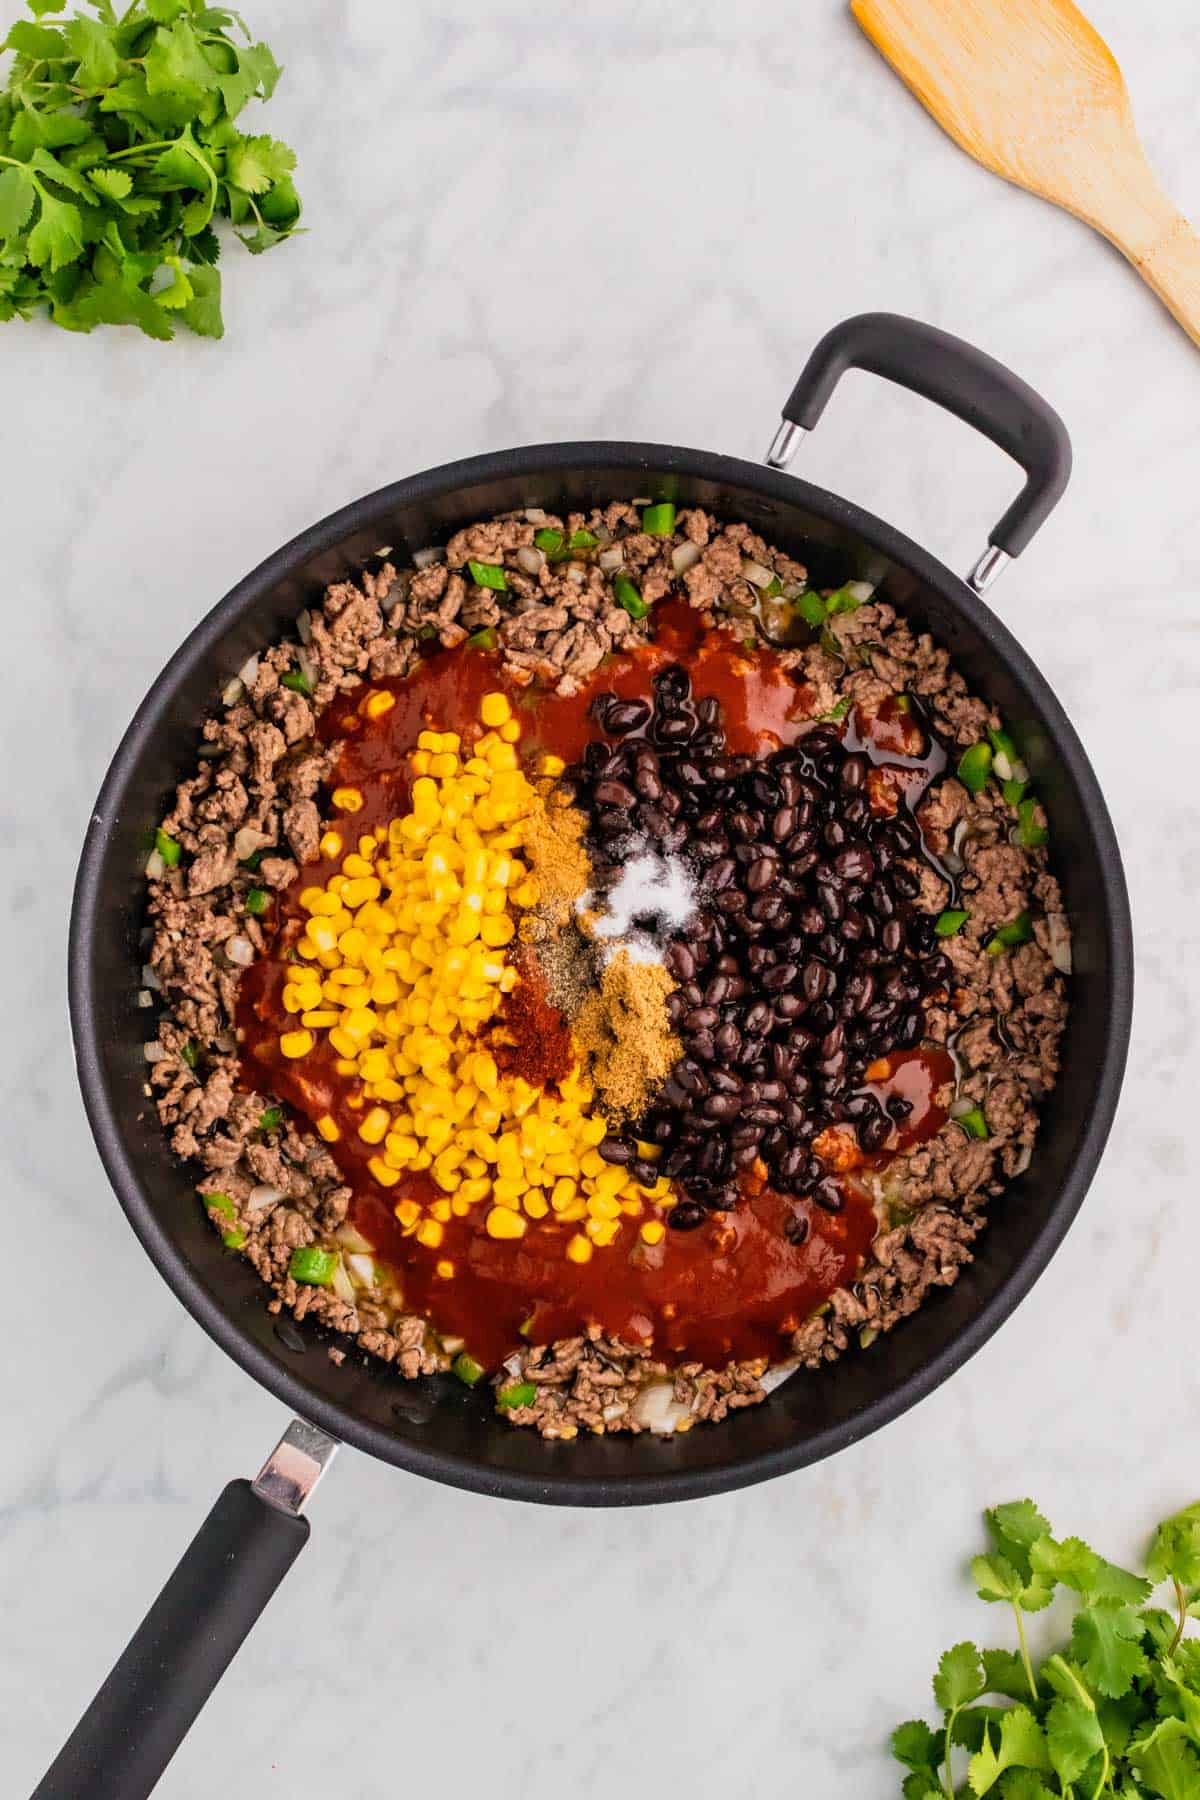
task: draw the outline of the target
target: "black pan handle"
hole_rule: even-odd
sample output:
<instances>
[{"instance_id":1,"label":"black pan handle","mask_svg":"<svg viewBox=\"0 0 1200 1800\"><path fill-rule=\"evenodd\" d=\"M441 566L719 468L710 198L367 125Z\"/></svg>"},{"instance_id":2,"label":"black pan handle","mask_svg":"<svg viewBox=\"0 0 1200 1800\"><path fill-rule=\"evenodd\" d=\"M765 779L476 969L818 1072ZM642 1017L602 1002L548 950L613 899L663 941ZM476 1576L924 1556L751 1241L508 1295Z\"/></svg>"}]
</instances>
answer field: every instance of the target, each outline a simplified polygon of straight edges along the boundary
<instances>
[{"instance_id":1,"label":"black pan handle","mask_svg":"<svg viewBox=\"0 0 1200 1800\"><path fill-rule=\"evenodd\" d=\"M968 343L938 329L899 315L871 312L848 319L830 330L815 347L783 410L783 420L806 431L816 426L842 374L855 367L876 374L937 403L993 441L1020 465L1028 478L1022 491L989 535L989 544L1009 558L1018 556L1047 518L1067 486L1072 464L1070 439L1062 419L1046 401L1010 370ZM767 460L780 467L782 462L772 454Z\"/></svg>"},{"instance_id":2,"label":"black pan handle","mask_svg":"<svg viewBox=\"0 0 1200 1800\"><path fill-rule=\"evenodd\" d=\"M84 1716L36 1790L32 1800L146 1800L232 1660L307 1541L311 1525L297 1510L337 1446L310 1427L296 1421L256 1481L234 1480L224 1490ZM306 1479L299 1458L311 1454L312 1439L321 1439L328 1447L314 1475Z\"/></svg>"}]
</instances>

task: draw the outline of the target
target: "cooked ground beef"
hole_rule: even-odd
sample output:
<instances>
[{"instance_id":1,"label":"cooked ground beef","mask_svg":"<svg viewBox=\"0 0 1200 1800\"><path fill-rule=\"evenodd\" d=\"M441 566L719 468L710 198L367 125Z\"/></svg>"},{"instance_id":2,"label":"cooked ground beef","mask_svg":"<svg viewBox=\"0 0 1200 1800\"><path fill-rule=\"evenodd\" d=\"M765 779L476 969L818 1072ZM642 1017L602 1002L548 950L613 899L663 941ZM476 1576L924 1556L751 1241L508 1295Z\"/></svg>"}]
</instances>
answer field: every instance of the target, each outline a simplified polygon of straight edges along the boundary
<instances>
[{"instance_id":1,"label":"cooked ground beef","mask_svg":"<svg viewBox=\"0 0 1200 1800\"><path fill-rule=\"evenodd\" d=\"M611 536L647 603L679 588L705 617L735 619L744 638L768 631L759 590L745 579L746 562L766 564L784 584L804 580L804 568L740 524L722 526L698 508L680 512L673 539L644 534L637 507L617 501L589 514L512 516L476 524L452 536L443 561L403 574L390 563L328 590L320 607L300 620L300 640L270 646L226 692L224 707L206 722L196 773L180 784L162 829L182 847L178 866L158 870L149 882L150 967L164 999L149 1080L174 1151L199 1169L198 1193L220 1192L231 1205L213 1219L224 1233L244 1234L243 1252L272 1291L271 1308L313 1318L342 1337L329 1354L342 1362L348 1338L407 1378L447 1368L449 1359L422 1318L406 1314L386 1285L351 1300L288 1276L291 1253L345 1229L350 1194L327 1147L288 1117L263 1125L271 1097L238 1092L234 1016L241 971L265 946L265 933L244 905L252 886L283 890L316 852L322 826L321 787L337 752L313 741L314 722L335 695L362 680L405 674L430 638L451 649L476 630L493 629L513 677L572 695L614 647L643 641L646 628L613 600L612 571L595 561L538 562L533 534L543 527ZM918 813L931 850L962 867L958 887L970 921L945 943L956 986L927 1016L928 1036L951 1047L960 1069L959 1095L985 1105L990 1136L980 1141L952 1123L875 1177L881 1228L858 1279L794 1334L793 1353L807 1367L835 1358L856 1334L864 1343L913 1311L931 1286L951 1284L970 1255L987 1200L1028 1163L1036 1131L1036 1108L1056 1079L1070 943L1058 888L1043 851L1011 842L1012 813L993 786L973 795L949 773L927 795ZM762 1363L668 1369L649 1352L590 1331L580 1337L521 1350L495 1380L532 1382L536 1400L502 1415L558 1439L594 1431L680 1428L762 1400ZM948 749L962 750L1001 720L967 689L945 652L882 601L831 616L820 642L782 652L785 663L813 690L813 718L851 700L868 710L898 691L915 696ZM986 952L991 931L1027 909L1035 915L1035 939L1000 957ZM504 564L508 594L476 585L466 568L471 558ZM936 913L947 903L946 885L922 865L921 909Z\"/></svg>"}]
</instances>

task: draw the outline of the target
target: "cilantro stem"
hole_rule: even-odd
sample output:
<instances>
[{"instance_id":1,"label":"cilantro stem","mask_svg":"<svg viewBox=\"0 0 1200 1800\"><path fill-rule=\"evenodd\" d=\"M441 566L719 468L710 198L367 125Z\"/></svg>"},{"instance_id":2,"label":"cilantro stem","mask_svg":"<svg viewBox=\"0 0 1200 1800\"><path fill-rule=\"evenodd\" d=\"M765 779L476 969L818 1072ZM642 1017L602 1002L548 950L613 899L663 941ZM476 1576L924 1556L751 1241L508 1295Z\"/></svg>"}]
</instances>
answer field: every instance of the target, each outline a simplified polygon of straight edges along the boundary
<instances>
[{"instance_id":1,"label":"cilantro stem","mask_svg":"<svg viewBox=\"0 0 1200 1800\"><path fill-rule=\"evenodd\" d=\"M1017 1600L1013 1599L1012 1604L1019 1639L1021 1656L1031 1695L1035 1703L1039 1697L1036 1681L1032 1666L1023 1620L1023 1611Z\"/></svg>"},{"instance_id":2,"label":"cilantro stem","mask_svg":"<svg viewBox=\"0 0 1200 1800\"><path fill-rule=\"evenodd\" d=\"M954 1725L960 1708L956 1705L948 1712L945 1732L944 1765L942 1784L947 1800L955 1800L951 1758Z\"/></svg>"},{"instance_id":3,"label":"cilantro stem","mask_svg":"<svg viewBox=\"0 0 1200 1800\"><path fill-rule=\"evenodd\" d=\"M1179 1614L1176 1629L1166 1654L1169 1658L1174 1654L1180 1642L1184 1632L1187 1613L1187 1598L1182 1585L1177 1575L1173 1575L1172 1579Z\"/></svg>"},{"instance_id":4,"label":"cilantro stem","mask_svg":"<svg viewBox=\"0 0 1200 1800\"><path fill-rule=\"evenodd\" d=\"M1108 1785L1110 1773L1110 1761L1107 1745L1105 1742L1102 1746L1103 1763L1100 1778L1091 1796L1091 1800L1099 1800Z\"/></svg>"}]
</instances>

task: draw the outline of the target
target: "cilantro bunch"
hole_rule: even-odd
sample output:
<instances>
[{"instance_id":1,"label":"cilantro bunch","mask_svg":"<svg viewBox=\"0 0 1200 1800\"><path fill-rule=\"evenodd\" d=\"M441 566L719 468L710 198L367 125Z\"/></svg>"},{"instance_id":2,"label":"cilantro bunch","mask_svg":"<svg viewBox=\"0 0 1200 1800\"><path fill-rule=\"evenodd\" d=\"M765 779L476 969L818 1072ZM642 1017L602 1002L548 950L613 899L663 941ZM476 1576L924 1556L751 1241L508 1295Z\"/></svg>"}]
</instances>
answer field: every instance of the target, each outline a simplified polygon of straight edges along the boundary
<instances>
[{"instance_id":1,"label":"cilantro bunch","mask_svg":"<svg viewBox=\"0 0 1200 1800\"><path fill-rule=\"evenodd\" d=\"M194 0L134 0L119 13L111 0L89 0L89 11L51 22L67 0L27 0L33 17L14 23L2 47L16 53L0 103L0 320L29 316L43 306L67 330L89 331L98 324L134 325L155 339L171 339L177 321L203 336L222 336L220 250L213 220L228 218L249 250L259 254L295 231L302 211L292 179L294 152L270 137L244 134L235 122L252 99L269 99L281 72L267 44L253 41L238 14Z\"/></svg>"},{"instance_id":2,"label":"cilantro bunch","mask_svg":"<svg viewBox=\"0 0 1200 1800\"><path fill-rule=\"evenodd\" d=\"M1200 1502L1160 1524L1148 1552L1146 1579L1108 1562L1077 1538L1056 1539L1031 1500L999 1506L985 1515L993 1548L970 1564L980 1598L1012 1607L1019 1649L980 1650L964 1641L944 1653L933 1681L934 1699L945 1715L938 1731L914 1719L893 1733L892 1749L909 1773L903 1783L904 1800L950 1800L950 1796L997 1796L999 1800L1200 1800L1200 1637L1184 1635L1189 1616L1200 1617ZM1048 1606L1057 1589L1069 1590L1075 1607L1069 1643L1034 1666L1025 1627L1025 1616ZM1170 1611L1147 1604L1157 1584L1171 1583Z\"/></svg>"}]
</instances>

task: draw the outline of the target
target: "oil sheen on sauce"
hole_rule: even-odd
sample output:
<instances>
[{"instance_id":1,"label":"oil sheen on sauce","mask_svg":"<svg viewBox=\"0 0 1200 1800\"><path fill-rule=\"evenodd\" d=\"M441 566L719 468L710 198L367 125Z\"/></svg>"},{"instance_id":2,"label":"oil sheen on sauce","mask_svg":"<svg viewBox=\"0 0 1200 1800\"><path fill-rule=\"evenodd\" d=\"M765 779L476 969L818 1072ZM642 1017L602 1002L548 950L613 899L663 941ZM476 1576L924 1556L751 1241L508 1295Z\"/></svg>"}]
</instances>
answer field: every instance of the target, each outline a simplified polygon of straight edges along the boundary
<instances>
[{"instance_id":1,"label":"oil sheen on sauce","mask_svg":"<svg viewBox=\"0 0 1200 1800\"><path fill-rule=\"evenodd\" d=\"M623 1219L616 1240L580 1266L563 1255L570 1227L551 1218L531 1222L520 1240L494 1240L484 1231L485 1206L449 1221L436 1252L402 1233L393 1209L405 1197L431 1201L438 1193L426 1175L410 1176L389 1191L374 1183L366 1164L373 1151L356 1137L361 1112L348 1105L356 1086L335 1071L336 1056L324 1038L300 1063L281 1058L276 1041L289 1024L281 1002L287 955L303 925L298 892L334 874L337 863L316 859L282 898L272 950L243 977L238 1019L245 1086L278 1095L311 1121L330 1113L342 1130L333 1153L352 1192L351 1221L399 1273L408 1309L426 1313L443 1334L463 1337L474 1355L492 1367L521 1342L550 1342L592 1323L627 1340L650 1342L665 1360L694 1359L712 1366L750 1357L779 1358L787 1338L836 1288L853 1280L878 1226L865 1178L903 1149L932 1136L945 1120L936 1098L953 1071L945 1051L919 1049L892 1055L888 1077L870 1085L881 1099L900 1093L913 1107L886 1153L841 1176L847 1204L835 1215L748 1182L739 1206L686 1233L669 1230L657 1246L641 1241L638 1220ZM654 672L675 661L687 667L696 695L720 700L728 742L735 753L762 754L793 740L812 722L813 691L793 679L770 650L749 651L726 630L706 630L686 604L668 601L657 608L654 642L610 657L578 694L568 698L520 687L506 675L496 652L457 650L430 655L405 679L384 681L397 703L378 720L357 711L366 687L338 697L321 721L321 736L342 745L329 786L356 786L365 806L348 823L357 835L407 810L411 778L407 760L421 729L457 729L469 741L484 693L507 691L523 723L522 752L547 748L571 762L600 731L589 710L596 692L648 696ZM913 805L945 761L939 746L907 709L888 703L869 719L856 708L845 728L849 747L862 750L889 785L881 806ZM783 1229L800 1215L807 1231L798 1244ZM448 1260L455 1268L449 1280L436 1272Z\"/></svg>"}]
</instances>

